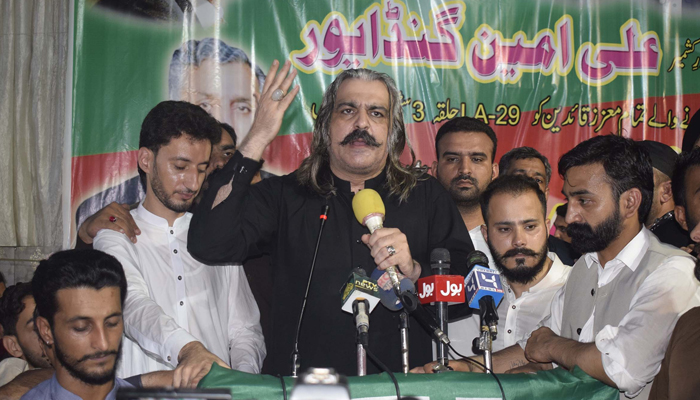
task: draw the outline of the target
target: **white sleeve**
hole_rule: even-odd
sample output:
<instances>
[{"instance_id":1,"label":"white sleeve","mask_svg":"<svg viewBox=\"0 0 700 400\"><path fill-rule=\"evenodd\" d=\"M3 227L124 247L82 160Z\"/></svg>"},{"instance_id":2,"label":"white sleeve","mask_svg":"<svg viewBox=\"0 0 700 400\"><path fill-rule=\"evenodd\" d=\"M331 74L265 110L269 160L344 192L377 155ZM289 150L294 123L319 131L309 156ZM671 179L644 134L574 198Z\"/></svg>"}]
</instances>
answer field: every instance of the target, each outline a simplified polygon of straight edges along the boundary
<instances>
[{"instance_id":1,"label":"white sleeve","mask_svg":"<svg viewBox=\"0 0 700 400\"><path fill-rule=\"evenodd\" d=\"M93 249L100 250L113 256L122 264L127 280L127 296L125 300L123 312L125 334L137 343L145 351L151 354L161 362L169 364L176 368L178 362L178 356L182 347L188 343L199 340L179 326L172 317L168 316L156 302L151 298L148 287L141 272L139 263L138 252L134 244L123 234L107 230L102 230L96 235L93 245Z\"/></svg>"},{"instance_id":2,"label":"white sleeve","mask_svg":"<svg viewBox=\"0 0 700 400\"><path fill-rule=\"evenodd\" d=\"M533 331L538 329L543 326L549 328L557 335L561 335L561 327L563 315L563 309L566 287L566 283L554 294L550 308L550 313L543 318L537 325ZM523 339L517 342L524 350L532 332L526 335Z\"/></svg>"},{"instance_id":3,"label":"white sleeve","mask_svg":"<svg viewBox=\"0 0 700 400\"><path fill-rule=\"evenodd\" d=\"M602 356L603 367L606 373L616 384L621 391L625 391L628 396L633 396L642 390L647 383L652 381L658 372L675 325L681 314L700 303L698 295L698 285L693 274L694 262L688 257L676 256L670 258L644 280L631 302L630 310L616 327L607 325L596 335L595 343Z\"/></svg>"},{"instance_id":4,"label":"white sleeve","mask_svg":"<svg viewBox=\"0 0 700 400\"><path fill-rule=\"evenodd\" d=\"M259 374L266 354L264 339L260 323L260 313L246 277L243 266L237 265L235 266L228 266L231 285L229 292L229 321L228 330L230 359L232 368L240 371Z\"/></svg>"}]
</instances>

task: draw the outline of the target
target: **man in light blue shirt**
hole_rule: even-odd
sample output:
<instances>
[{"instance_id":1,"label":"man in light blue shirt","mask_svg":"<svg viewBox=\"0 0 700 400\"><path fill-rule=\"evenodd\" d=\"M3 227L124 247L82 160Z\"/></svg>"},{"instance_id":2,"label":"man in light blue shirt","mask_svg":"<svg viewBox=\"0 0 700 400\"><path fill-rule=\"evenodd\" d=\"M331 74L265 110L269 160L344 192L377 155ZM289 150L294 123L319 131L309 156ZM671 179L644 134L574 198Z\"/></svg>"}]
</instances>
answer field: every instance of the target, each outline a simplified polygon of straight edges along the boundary
<instances>
[{"instance_id":1,"label":"man in light blue shirt","mask_svg":"<svg viewBox=\"0 0 700 400\"><path fill-rule=\"evenodd\" d=\"M24 395L21 399L80 399L87 400L116 399L116 392L121 387L133 387L128 382L115 377L116 367L120 356L123 327L122 309L126 293L126 279L121 264L113 257L97 250L67 250L55 254L40 263L32 280L32 289L35 297L37 314L35 322L41 339L47 347L53 349L55 373L51 379L43 382Z\"/></svg>"}]
</instances>

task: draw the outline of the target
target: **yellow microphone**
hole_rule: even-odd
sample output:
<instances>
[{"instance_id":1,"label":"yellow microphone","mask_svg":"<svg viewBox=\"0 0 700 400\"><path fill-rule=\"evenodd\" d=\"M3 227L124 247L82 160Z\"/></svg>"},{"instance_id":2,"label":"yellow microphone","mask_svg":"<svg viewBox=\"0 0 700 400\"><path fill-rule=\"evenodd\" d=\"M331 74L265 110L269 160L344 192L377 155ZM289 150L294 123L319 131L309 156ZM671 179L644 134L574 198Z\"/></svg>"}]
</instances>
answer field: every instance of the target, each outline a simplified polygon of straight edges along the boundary
<instances>
[{"instance_id":1,"label":"yellow microphone","mask_svg":"<svg viewBox=\"0 0 700 400\"><path fill-rule=\"evenodd\" d=\"M383 201L378 193L372 189L361 189L354 197L352 203L353 210L357 220L369 229L370 233L374 233L378 229L382 228L385 215L385 207ZM392 266L386 269L397 296L400 296L401 288L396 266Z\"/></svg>"}]
</instances>

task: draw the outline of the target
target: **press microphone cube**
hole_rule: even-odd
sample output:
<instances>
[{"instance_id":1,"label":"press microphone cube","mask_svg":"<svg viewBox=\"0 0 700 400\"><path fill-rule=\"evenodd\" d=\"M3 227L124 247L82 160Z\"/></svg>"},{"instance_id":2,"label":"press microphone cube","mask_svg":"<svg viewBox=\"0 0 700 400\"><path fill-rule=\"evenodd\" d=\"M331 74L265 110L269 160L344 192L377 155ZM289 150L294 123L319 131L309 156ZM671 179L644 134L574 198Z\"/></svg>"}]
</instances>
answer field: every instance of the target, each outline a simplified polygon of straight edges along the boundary
<instances>
[{"instance_id":1,"label":"press microphone cube","mask_svg":"<svg viewBox=\"0 0 700 400\"><path fill-rule=\"evenodd\" d=\"M378 286L375 280L364 275L353 272L346 283L341 290L341 298L342 310L351 314L353 313L352 304L358 298L367 300L369 304L368 312L370 314L379 301L379 295Z\"/></svg>"},{"instance_id":2,"label":"press microphone cube","mask_svg":"<svg viewBox=\"0 0 700 400\"><path fill-rule=\"evenodd\" d=\"M463 281L463 276L457 275L434 275L422 278L417 281L418 296L421 304L429 304L435 302L444 302L456 304L465 302L465 297Z\"/></svg>"},{"instance_id":3,"label":"press microphone cube","mask_svg":"<svg viewBox=\"0 0 700 400\"><path fill-rule=\"evenodd\" d=\"M466 301L472 309L479 309L479 300L485 296L492 296L495 304L497 307L504 295L502 284L500 278L500 274L496 271L481 267L475 266L465 279Z\"/></svg>"}]
</instances>

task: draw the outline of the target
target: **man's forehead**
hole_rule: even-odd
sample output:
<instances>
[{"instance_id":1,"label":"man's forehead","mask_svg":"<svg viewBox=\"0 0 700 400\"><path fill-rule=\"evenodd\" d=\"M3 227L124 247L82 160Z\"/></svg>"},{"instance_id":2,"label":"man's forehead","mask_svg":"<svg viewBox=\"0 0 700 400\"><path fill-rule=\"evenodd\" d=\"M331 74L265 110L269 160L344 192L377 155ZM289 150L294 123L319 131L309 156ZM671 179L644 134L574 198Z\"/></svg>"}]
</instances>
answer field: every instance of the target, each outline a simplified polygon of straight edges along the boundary
<instances>
[{"instance_id":1,"label":"man's forehead","mask_svg":"<svg viewBox=\"0 0 700 400\"><path fill-rule=\"evenodd\" d=\"M535 220L543 220L544 216L541 203L536 193L530 190L524 192L515 194L511 193L500 193L494 194L489 202L488 212L490 216L497 217L488 219L494 224L509 222L518 223Z\"/></svg>"},{"instance_id":2,"label":"man's forehead","mask_svg":"<svg viewBox=\"0 0 700 400\"><path fill-rule=\"evenodd\" d=\"M595 193L610 187L609 179L601 162L600 163L590 164L572 167L567 170L564 179L563 192L568 193L575 193L583 190Z\"/></svg>"},{"instance_id":3,"label":"man's forehead","mask_svg":"<svg viewBox=\"0 0 700 400\"><path fill-rule=\"evenodd\" d=\"M445 134L438 143L439 153L448 152L462 154L484 153L490 156L493 149L493 143L486 133L473 131L456 131Z\"/></svg>"},{"instance_id":4,"label":"man's forehead","mask_svg":"<svg viewBox=\"0 0 700 400\"><path fill-rule=\"evenodd\" d=\"M342 82L337 92L335 102L336 104L349 103L353 103L357 106L380 106L388 109L390 96L388 89L384 83L380 81L357 79L348 79Z\"/></svg>"},{"instance_id":5,"label":"man's forehead","mask_svg":"<svg viewBox=\"0 0 700 400\"><path fill-rule=\"evenodd\" d=\"M525 159L519 159L511 161L510 171L506 172L523 170L524 171L532 171L538 173L543 176L547 173L544 165L540 159L536 158L527 158Z\"/></svg>"},{"instance_id":6,"label":"man's forehead","mask_svg":"<svg viewBox=\"0 0 700 400\"><path fill-rule=\"evenodd\" d=\"M185 69L183 78L184 82L182 86L184 91L187 93L211 96L220 96L224 93L252 95L250 92L251 85L257 90L259 90L259 81L248 64L238 61L234 61L221 64L216 61L208 58L197 66L191 65Z\"/></svg>"},{"instance_id":7,"label":"man's forehead","mask_svg":"<svg viewBox=\"0 0 700 400\"><path fill-rule=\"evenodd\" d=\"M57 316L60 312L65 319L70 319L76 317L101 319L116 312L121 312L121 295L120 288L112 286L107 286L100 289L95 289L86 287L68 288L60 289L56 293Z\"/></svg>"}]
</instances>

